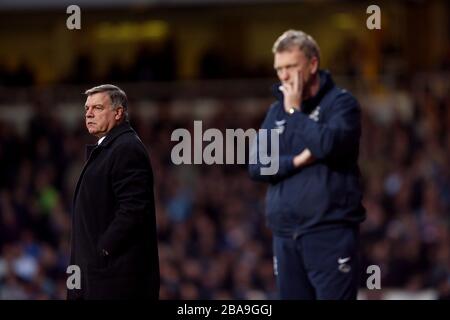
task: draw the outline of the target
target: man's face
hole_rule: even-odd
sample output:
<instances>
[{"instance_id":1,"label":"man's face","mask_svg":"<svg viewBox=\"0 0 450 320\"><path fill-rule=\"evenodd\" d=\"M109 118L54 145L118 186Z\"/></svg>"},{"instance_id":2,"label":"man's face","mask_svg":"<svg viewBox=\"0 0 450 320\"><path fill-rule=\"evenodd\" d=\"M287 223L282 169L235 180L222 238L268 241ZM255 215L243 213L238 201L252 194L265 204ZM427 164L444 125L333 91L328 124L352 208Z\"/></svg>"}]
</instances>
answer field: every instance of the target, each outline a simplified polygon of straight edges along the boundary
<instances>
[{"instance_id":1,"label":"man's face","mask_svg":"<svg viewBox=\"0 0 450 320\"><path fill-rule=\"evenodd\" d=\"M313 57L309 60L302 51L298 47L293 47L293 48L280 52L275 53L274 58L274 68L281 83L284 85L288 84L293 85L294 77L295 73L299 73L299 75L303 81L303 91L305 91L311 83L314 75L316 74L318 65L318 61L316 57Z\"/></svg>"},{"instance_id":2,"label":"man's face","mask_svg":"<svg viewBox=\"0 0 450 320\"><path fill-rule=\"evenodd\" d=\"M110 98L107 92L100 92L88 96L85 105L85 122L89 133L99 138L105 136L113 127L117 125L122 116L123 108L117 108L115 111L112 107Z\"/></svg>"}]
</instances>

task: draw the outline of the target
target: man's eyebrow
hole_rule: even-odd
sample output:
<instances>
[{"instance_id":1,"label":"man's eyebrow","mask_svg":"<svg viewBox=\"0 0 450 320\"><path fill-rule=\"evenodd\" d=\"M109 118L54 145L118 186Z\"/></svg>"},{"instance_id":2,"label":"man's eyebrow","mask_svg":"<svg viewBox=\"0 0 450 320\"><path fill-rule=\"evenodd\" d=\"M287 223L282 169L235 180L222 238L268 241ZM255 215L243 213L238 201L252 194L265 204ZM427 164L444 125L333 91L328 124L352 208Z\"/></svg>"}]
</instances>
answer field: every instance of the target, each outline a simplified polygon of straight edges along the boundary
<instances>
[{"instance_id":1,"label":"man's eyebrow","mask_svg":"<svg viewBox=\"0 0 450 320\"><path fill-rule=\"evenodd\" d=\"M291 63L289 64L277 66L274 66L274 69L277 70L285 68L289 68L298 66L298 63Z\"/></svg>"},{"instance_id":2,"label":"man's eyebrow","mask_svg":"<svg viewBox=\"0 0 450 320\"><path fill-rule=\"evenodd\" d=\"M103 104L95 104L90 106L94 107L98 107L97 106L103 107ZM86 108L91 107L88 105L83 106Z\"/></svg>"}]
</instances>

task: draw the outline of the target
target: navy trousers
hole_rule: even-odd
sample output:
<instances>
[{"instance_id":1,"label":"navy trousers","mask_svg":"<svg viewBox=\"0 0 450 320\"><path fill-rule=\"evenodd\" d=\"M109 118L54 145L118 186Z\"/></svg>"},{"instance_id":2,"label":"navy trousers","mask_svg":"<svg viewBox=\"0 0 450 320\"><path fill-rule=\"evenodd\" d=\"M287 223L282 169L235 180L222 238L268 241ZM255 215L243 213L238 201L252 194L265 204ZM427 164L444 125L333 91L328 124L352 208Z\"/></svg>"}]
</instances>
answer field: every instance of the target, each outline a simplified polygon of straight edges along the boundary
<instances>
[{"instance_id":1,"label":"navy trousers","mask_svg":"<svg viewBox=\"0 0 450 320\"><path fill-rule=\"evenodd\" d=\"M355 300L357 296L359 271L358 254L359 232L358 228L346 228L342 227L305 234L295 239L274 236L273 240L274 250L274 272L276 276L277 285L281 299L314 300Z\"/></svg>"}]
</instances>

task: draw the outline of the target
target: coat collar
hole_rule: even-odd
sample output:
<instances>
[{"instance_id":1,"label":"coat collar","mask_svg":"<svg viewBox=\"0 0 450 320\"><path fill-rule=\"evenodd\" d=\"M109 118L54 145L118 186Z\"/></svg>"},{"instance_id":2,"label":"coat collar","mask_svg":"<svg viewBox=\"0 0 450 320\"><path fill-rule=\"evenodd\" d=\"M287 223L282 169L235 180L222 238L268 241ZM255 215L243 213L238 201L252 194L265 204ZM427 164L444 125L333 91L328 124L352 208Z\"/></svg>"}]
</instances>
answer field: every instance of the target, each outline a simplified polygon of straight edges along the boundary
<instances>
[{"instance_id":1,"label":"coat collar","mask_svg":"<svg viewBox=\"0 0 450 320\"><path fill-rule=\"evenodd\" d=\"M105 138L99 146L96 142L95 144L90 144L86 145L86 151L85 155L86 161L90 156L93 150L97 148L97 147L102 148L107 147L119 136L127 132L134 132L134 131L129 122L130 121L125 121L115 127L108 132Z\"/></svg>"},{"instance_id":2,"label":"coat collar","mask_svg":"<svg viewBox=\"0 0 450 320\"><path fill-rule=\"evenodd\" d=\"M99 146L102 147L108 147L112 142L114 140L119 136L127 132L132 132L134 131L131 126L129 122L130 121L125 121L120 124L116 126L108 132L105 138Z\"/></svg>"}]
</instances>

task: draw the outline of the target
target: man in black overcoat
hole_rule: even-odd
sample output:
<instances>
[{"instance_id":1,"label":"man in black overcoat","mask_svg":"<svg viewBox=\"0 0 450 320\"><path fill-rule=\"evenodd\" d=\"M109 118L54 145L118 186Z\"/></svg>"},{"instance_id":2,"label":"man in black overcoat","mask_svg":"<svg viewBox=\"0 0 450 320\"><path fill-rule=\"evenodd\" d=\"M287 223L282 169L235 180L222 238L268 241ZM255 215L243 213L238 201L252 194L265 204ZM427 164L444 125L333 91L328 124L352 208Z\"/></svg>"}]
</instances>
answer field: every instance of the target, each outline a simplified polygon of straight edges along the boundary
<instances>
[{"instance_id":1,"label":"man in black overcoat","mask_svg":"<svg viewBox=\"0 0 450 320\"><path fill-rule=\"evenodd\" d=\"M160 282L152 169L149 157L145 147L128 121L128 106L126 94L118 87L111 85L103 85L86 90L87 99L85 105L85 120L88 131L99 139L96 144L86 146L86 160L76 187L73 200L71 251L70 265L79 268L81 278L77 287L70 286L68 281L68 292L67 296L68 300L89 299L158 299Z\"/></svg>"}]
</instances>

